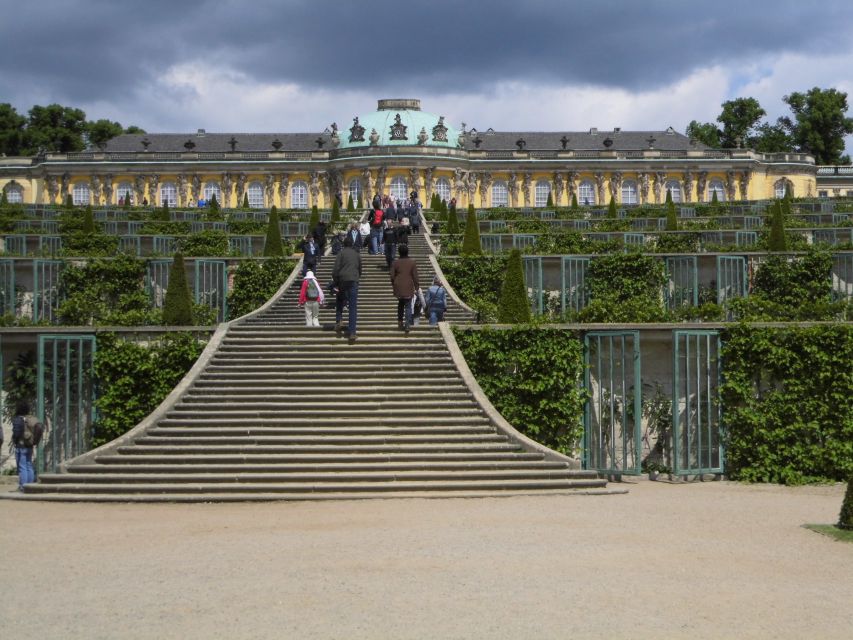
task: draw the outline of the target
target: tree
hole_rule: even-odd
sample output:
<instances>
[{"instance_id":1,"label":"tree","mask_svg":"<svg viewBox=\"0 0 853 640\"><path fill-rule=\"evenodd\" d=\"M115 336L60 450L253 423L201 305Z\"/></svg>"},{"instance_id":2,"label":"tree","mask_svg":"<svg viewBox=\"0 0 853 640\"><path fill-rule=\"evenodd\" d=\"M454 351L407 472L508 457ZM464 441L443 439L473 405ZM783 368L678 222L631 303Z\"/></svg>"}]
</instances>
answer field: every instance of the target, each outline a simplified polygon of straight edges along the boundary
<instances>
[{"instance_id":1,"label":"tree","mask_svg":"<svg viewBox=\"0 0 853 640\"><path fill-rule=\"evenodd\" d=\"M124 130L124 134L143 134L147 133L145 130L135 125L131 125Z\"/></svg>"},{"instance_id":2,"label":"tree","mask_svg":"<svg viewBox=\"0 0 853 640\"><path fill-rule=\"evenodd\" d=\"M853 530L853 474L848 481L848 482L839 518L838 527L847 530Z\"/></svg>"},{"instance_id":3,"label":"tree","mask_svg":"<svg viewBox=\"0 0 853 640\"><path fill-rule=\"evenodd\" d=\"M518 249L512 249L508 259L505 277L502 287L498 310L498 323L509 324L529 322L531 317L530 303L528 299L521 254Z\"/></svg>"},{"instance_id":4,"label":"tree","mask_svg":"<svg viewBox=\"0 0 853 640\"><path fill-rule=\"evenodd\" d=\"M362 196L361 192L359 191L357 196L356 209L360 211L363 207L363 203Z\"/></svg>"},{"instance_id":5,"label":"tree","mask_svg":"<svg viewBox=\"0 0 853 640\"><path fill-rule=\"evenodd\" d=\"M762 123L755 128L756 135L753 137L751 145L756 151L764 153L777 153L794 151L793 142L786 131L784 126L778 123L774 125L767 123Z\"/></svg>"},{"instance_id":6,"label":"tree","mask_svg":"<svg viewBox=\"0 0 853 640\"><path fill-rule=\"evenodd\" d=\"M608 207L608 212L607 217L613 219L617 218L617 211L616 206L615 199L612 195Z\"/></svg>"},{"instance_id":7,"label":"tree","mask_svg":"<svg viewBox=\"0 0 853 640\"><path fill-rule=\"evenodd\" d=\"M686 129L686 134L689 138L694 139L703 144L709 147L716 148L720 148L721 144L720 137L720 131L716 125L712 123L701 123L694 120L689 123Z\"/></svg>"},{"instance_id":8,"label":"tree","mask_svg":"<svg viewBox=\"0 0 853 640\"><path fill-rule=\"evenodd\" d=\"M250 207L248 197L248 193L244 193L244 195L241 208L245 209L249 209Z\"/></svg>"},{"instance_id":9,"label":"tree","mask_svg":"<svg viewBox=\"0 0 853 640\"><path fill-rule=\"evenodd\" d=\"M107 119L100 119L96 121L91 121L86 123L86 133L89 143L101 149L103 149L108 141L124 132L122 125L120 123L111 121Z\"/></svg>"},{"instance_id":10,"label":"tree","mask_svg":"<svg viewBox=\"0 0 853 640\"><path fill-rule=\"evenodd\" d=\"M447 234L459 234L459 223L457 214L455 206L450 208L448 212L447 225Z\"/></svg>"},{"instance_id":11,"label":"tree","mask_svg":"<svg viewBox=\"0 0 853 640\"><path fill-rule=\"evenodd\" d=\"M666 204L668 205L673 203L671 189L666 189L665 205Z\"/></svg>"},{"instance_id":12,"label":"tree","mask_svg":"<svg viewBox=\"0 0 853 640\"><path fill-rule=\"evenodd\" d=\"M845 117L848 107L846 93L831 89L823 90L815 86L806 93L795 92L782 98L790 108L795 119L785 117L778 120L785 129L798 150L813 155L817 164L850 164L850 157L842 154L844 150L844 136L853 133L853 118Z\"/></svg>"},{"instance_id":13,"label":"tree","mask_svg":"<svg viewBox=\"0 0 853 640\"><path fill-rule=\"evenodd\" d=\"M185 271L183 255L179 252L174 255L169 274L169 279L163 309L163 324L169 326L192 325L192 306L189 288Z\"/></svg>"},{"instance_id":14,"label":"tree","mask_svg":"<svg viewBox=\"0 0 853 640\"><path fill-rule=\"evenodd\" d=\"M72 194L68 193L65 198L64 207L69 210L73 210L74 206Z\"/></svg>"},{"instance_id":15,"label":"tree","mask_svg":"<svg viewBox=\"0 0 853 640\"><path fill-rule=\"evenodd\" d=\"M208 202L208 206L211 217L216 217L220 211L220 207L217 198L216 193L212 193L209 201Z\"/></svg>"},{"instance_id":16,"label":"tree","mask_svg":"<svg viewBox=\"0 0 853 640\"><path fill-rule=\"evenodd\" d=\"M95 233L96 229L92 207L89 205L87 205L84 210L84 215L82 225L82 230L84 233L91 234Z\"/></svg>"},{"instance_id":17,"label":"tree","mask_svg":"<svg viewBox=\"0 0 853 640\"><path fill-rule=\"evenodd\" d=\"M283 256L283 248L278 215L276 206L273 205L270 211L265 242L263 255L267 257Z\"/></svg>"},{"instance_id":18,"label":"tree","mask_svg":"<svg viewBox=\"0 0 853 640\"><path fill-rule=\"evenodd\" d=\"M17 113L16 109L8 103L2 103L0 106L0 153L10 156L15 156L20 155L24 141L25 132L26 118Z\"/></svg>"},{"instance_id":19,"label":"tree","mask_svg":"<svg viewBox=\"0 0 853 640\"><path fill-rule=\"evenodd\" d=\"M355 205L353 201L352 194L350 193L348 197L347 204L347 211L350 212L354 212L355 210Z\"/></svg>"},{"instance_id":20,"label":"tree","mask_svg":"<svg viewBox=\"0 0 853 640\"><path fill-rule=\"evenodd\" d=\"M334 231L340 220L340 207L337 198L333 198L329 227L330 232Z\"/></svg>"},{"instance_id":21,"label":"tree","mask_svg":"<svg viewBox=\"0 0 853 640\"><path fill-rule=\"evenodd\" d=\"M439 211L439 220L444 221L448 221L448 206L446 201L442 199Z\"/></svg>"},{"instance_id":22,"label":"tree","mask_svg":"<svg viewBox=\"0 0 853 640\"><path fill-rule=\"evenodd\" d=\"M482 250L479 231L479 222L472 205L469 205L468 215L467 215L461 254L466 255L482 255Z\"/></svg>"},{"instance_id":23,"label":"tree","mask_svg":"<svg viewBox=\"0 0 853 640\"><path fill-rule=\"evenodd\" d=\"M667 202L666 206L667 210L666 223L666 231L678 231L678 222L676 212L676 208L674 203L670 197Z\"/></svg>"},{"instance_id":24,"label":"tree","mask_svg":"<svg viewBox=\"0 0 853 640\"><path fill-rule=\"evenodd\" d=\"M52 104L45 107L36 105L30 111L24 138L25 142L23 153L33 155L43 149L49 152L70 152L83 150L85 146L83 137L86 132L86 123L85 114L82 110L69 107L64 107L58 104Z\"/></svg>"},{"instance_id":25,"label":"tree","mask_svg":"<svg viewBox=\"0 0 853 640\"><path fill-rule=\"evenodd\" d=\"M579 209L579 207L576 193L572 193L571 203L571 207L574 211L575 210Z\"/></svg>"},{"instance_id":26,"label":"tree","mask_svg":"<svg viewBox=\"0 0 853 640\"><path fill-rule=\"evenodd\" d=\"M319 223L320 219L319 211L317 205L313 205L312 208L308 226L308 234L312 233Z\"/></svg>"},{"instance_id":27,"label":"tree","mask_svg":"<svg viewBox=\"0 0 853 640\"><path fill-rule=\"evenodd\" d=\"M739 98L721 103L722 111L716 120L723 125L720 134L720 140L722 148L735 148L741 146L751 146L752 131L762 117L766 115L766 112L755 98Z\"/></svg>"},{"instance_id":28,"label":"tree","mask_svg":"<svg viewBox=\"0 0 853 640\"><path fill-rule=\"evenodd\" d=\"M552 194L550 190L549 190L547 199L546 203L546 207L550 208L554 206L553 201Z\"/></svg>"},{"instance_id":29,"label":"tree","mask_svg":"<svg viewBox=\"0 0 853 640\"><path fill-rule=\"evenodd\" d=\"M768 250L772 252L783 252L787 250L787 238L785 233L783 216L781 203L777 200L773 206L771 225L768 240Z\"/></svg>"}]
</instances>

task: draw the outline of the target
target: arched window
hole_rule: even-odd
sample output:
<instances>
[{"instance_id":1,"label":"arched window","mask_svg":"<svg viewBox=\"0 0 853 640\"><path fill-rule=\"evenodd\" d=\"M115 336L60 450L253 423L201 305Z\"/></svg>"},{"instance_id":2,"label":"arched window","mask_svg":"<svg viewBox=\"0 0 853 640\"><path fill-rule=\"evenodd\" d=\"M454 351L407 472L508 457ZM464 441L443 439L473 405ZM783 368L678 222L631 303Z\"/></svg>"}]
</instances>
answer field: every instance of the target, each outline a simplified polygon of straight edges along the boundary
<instances>
[{"instance_id":1,"label":"arched window","mask_svg":"<svg viewBox=\"0 0 853 640\"><path fill-rule=\"evenodd\" d=\"M547 205L547 200L551 190L551 185L549 181L539 180L535 186L535 199L534 206L539 207L543 207Z\"/></svg>"},{"instance_id":2,"label":"arched window","mask_svg":"<svg viewBox=\"0 0 853 640\"><path fill-rule=\"evenodd\" d=\"M255 181L250 184L247 191L249 207L257 209L264 208L264 186L259 182Z\"/></svg>"},{"instance_id":3,"label":"arched window","mask_svg":"<svg viewBox=\"0 0 853 640\"><path fill-rule=\"evenodd\" d=\"M595 186L592 182L587 180L580 183L577 196L578 204L583 206L596 205L596 191Z\"/></svg>"},{"instance_id":4,"label":"arched window","mask_svg":"<svg viewBox=\"0 0 853 640\"><path fill-rule=\"evenodd\" d=\"M407 184L405 178L399 176L392 178L390 185L390 195L395 201L399 200L403 201L407 199L408 195L407 190Z\"/></svg>"},{"instance_id":5,"label":"arched window","mask_svg":"<svg viewBox=\"0 0 853 640\"><path fill-rule=\"evenodd\" d=\"M724 185L721 180L716 179L710 181L707 194L707 201L712 203L714 193L716 193L718 203L726 200Z\"/></svg>"},{"instance_id":6,"label":"arched window","mask_svg":"<svg viewBox=\"0 0 853 640\"><path fill-rule=\"evenodd\" d=\"M291 189L291 208L304 209L308 207L308 189L307 184L303 181L297 181L292 184Z\"/></svg>"},{"instance_id":7,"label":"arched window","mask_svg":"<svg viewBox=\"0 0 853 640\"><path fill-rule=\"evenodd\" d=\"M497 181L492 185L491 192L491 207L508 207L508 194L507 183L504 181Z\"/></svg>"},{"instance_id":8,"label":"arched window","mask_svg":"<svg viewBox=\"0 0 853 640\"><path fill-rule=\"evenodd\" d=\"M789 196L793 198L793 186L788 180L783 178L779 180L775 183L774 188L775 198L780 199L784 198L786 194L786 188Z\"/></svg>"},{"instance_id":9,"label":"arched window","mask_svg":"<svg viewBox=\"0 0 853 640\"><path fill-rule=\"evenodd\" d=\"M177 207L177 192L176 185L171 182L165 182L160 187L160 206L167 204L170 207Z\"/></svg>"},{"instance_id":10,"label":"arched window","mask_svg":"<svg viewBox=\"0 0 853 640\"><path fill-rule=\"evenodd\" d=\"M120 202L128 204L133 204L133 185L128 182L121 182L118 186L117 190L115 192L116 203Z\"/></svg>"},{"instance_id":11,"label":"arched window","mask_svg":"<svg viewBox=\"0 0 853 640\"><path fill-rule=\"evenodd\" d=\"M217 202L220 206L222 205L221 192L219 184L215 182L209 182L204 185L203 191L203 196L206 201L209 202L213 199L214 195L215 195Z\"/></svg>"},{"instance_id":12,"label":"arched window","mask_svg":"<svg viewBox=\"0 0 853 640\"><path fill-rule=\"evenodd\" d=\"M451 187L450 182L447 178L442 177L437 179L435 189L440 199L446 202L449 202L451 197L450 195L451 191Z\"/></svg>"},{"instance_id":13,"label":"arched window","mask_svg":"<svg viewBox=\"0 0 853 640\"><path fill-rule=\"evenodd\" d=\"M7 201L10 204L18 204L23 203L23 189L20 185L14 184L10 184L5 188Z\"/></svg>"},{"instance_id":14,"label":"arched window","mask_svg":"<svg viewBox=\"0 0 853 640\"><path fill-rule=\"evenodd\" d=\"M350 181L349 186L349 194L355 207L358 203L359 197L362 193L361 181L357 178Z\"/></svg>"},{"instance_id":15,"label":"arched window","mask_svg":"<svg viewBox=\"0 0 853 640\"><path fill-rule=\"evenodd\" d=\"M72 201L75 206L87 205L90 204L90 190L88 184L83 182L81 182L74 185L72 193Z\"/></svg>"},{"instance_id":16,"label":"arched window","mask_svg":"<svg viewBox=\"0 0 853 640\"><path fill-rule=\"evenodd\" d=\"M680 183L676 180L670 180L665 182L665 193L669 192L671 195L672 202L677 203L682 202L681 187Z\"/></svg>"},{"instance_id":17,"label":"arched window","mask_svg":"<svg viewBox=\"0 0 853 640\"><path fill-rule=\"evenodd\" d=\"M624 205L634 205L638 204L638 191L637 182L630 180L626 180L622 182L621 193L621 203Z\"/></svg>"}]
</instances>

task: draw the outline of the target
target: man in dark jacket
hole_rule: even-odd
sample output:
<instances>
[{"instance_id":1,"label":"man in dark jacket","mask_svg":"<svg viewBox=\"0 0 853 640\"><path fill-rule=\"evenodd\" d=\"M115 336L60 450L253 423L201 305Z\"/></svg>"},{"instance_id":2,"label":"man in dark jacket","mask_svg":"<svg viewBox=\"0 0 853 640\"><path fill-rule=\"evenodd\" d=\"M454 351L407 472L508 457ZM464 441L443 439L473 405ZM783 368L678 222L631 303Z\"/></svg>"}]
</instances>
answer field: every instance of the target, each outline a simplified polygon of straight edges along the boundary
<instances>
[{"instance_id":1,"label":"man in dark jacket","mask_svg":"<svg viewBox=\"0 0 853 640\"><path fill-rule=\"evenodd\" d=\"M305 236L302 245L303 255L303 267L302 272L303 278L309 270L316 273L316 269L319 255L319 249L313 235L309 234Z\"/></svg>"},{"instance_id":2,"label":"man in dark jacket","mask_svg":"<svg viewBox=\"0 0 853 640\"><path fill-rule=\"evenodd\" d=\"M362 264L360 254L354 250L351 236L348 233L344 240L344 247L336 258L332 274L333 281L338 288L338 293L336 299L336 335L341 338L343 328L342 321L343 309L345 302L349 308L348 315L348 336L350 344L355 343L357 336L357 305L359 281L362 273Z\"/></svg>"},{"instance_id":3,"label":"man in dark jacket","mask_svg":"<svg viewBox=\"0 0 853 640\"><path fill-rule=\"evenodd\" d=\"M398 245L400 257L391 264L390 277L394 293L398 300L398 309L397 313L399 326L408 333L413 322L412 305L412 300L420 286L418 273L417 264L409 255L408 245Z\"/></svg>"},{"instance_id":4,"label":"man in dark jacket","mask_svg":"<svg viewBox=\"0 0 853 640\"><path fill-rule=\"evenodd\" d=\"M389 269L396 256L397 244L397 236L396 231L397 223L387 223L383 232L383 240L386 265Z\"/></svg>"}]
</instances>

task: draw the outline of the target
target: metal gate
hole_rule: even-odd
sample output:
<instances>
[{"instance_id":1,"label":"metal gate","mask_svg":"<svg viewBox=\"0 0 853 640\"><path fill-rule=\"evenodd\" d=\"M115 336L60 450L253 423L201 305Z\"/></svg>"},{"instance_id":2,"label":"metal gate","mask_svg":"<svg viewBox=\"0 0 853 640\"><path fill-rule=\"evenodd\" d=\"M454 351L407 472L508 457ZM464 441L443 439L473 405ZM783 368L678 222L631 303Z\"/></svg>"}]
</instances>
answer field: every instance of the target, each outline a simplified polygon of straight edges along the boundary
<instances>
[{"instance_id":1,"label":"metal gate","mask_svg":"<svg viewBox=\"0 0 853 640\"><path fill-rule=\"evenodd\" d=\"M96 348L94 335L40 335L38 342L37 381L38 417L48 428L45 440L39 446L38 465L39 471L56 472L62 462L86 452L91 448L92 425L95 419L95 407L94 360Z\"/></svg>"},{"instance_id":2,"label":"metal gate","mask_svg":"<svg viewBox=\"0 0 853 640\"><path fill-rule=\"evenodd\" d=\"M46 321L53 324L57 318L57 314L59 303L59 281L64 262L56 260L33 260L33 281L34 285L33 296L33 321L38 322Z\"/></svg>"},{"instance_id":3,"label":"metal gate","mask_svg":"<svg viewBox=\"0 0 853 640\"><path fill-rule=\"evenodd\" d=\"M584 417L584 467L611 475L635 475L641 473L641 439L642 397L640 343L639 331L613 331L609 332L591 332L585 335L585 385L588 395Z\"/></svg>"},{"instance_id":4,"label":"metal gate","mask_svg":"<svg viewBox=\"0 0 853 640\"><path fill-rule=\"evenodd\" d=\"M666 268L668 276L668 283L666 291L666 297L668 308L673 310L687 306L698 306L698 281L697 260L695 256L666 257Z\"/></svg>"},{"instance_id":5,"label":"metal gate","mask_svg":"<svg viewBox=\"0 0 853 640\"><path fill-rule=\"evenodd\" d=\"M688 475L712 473L719 474L723 472L724 457L721 433L721 411L719 399L720 369L720 340L718 331L699 331L675 330L673 334L673 392L672 396L673 440L673 470L675 474Z\"/></svg>"},{"instance_id":6,"label":"metal gate","mask_svg":"<svg viewBox=\"0 0 853 640\"><path fill-rule=\"evenodd\" d=\"M716 262L717 272L717 303L722 304L734 298L747 297L747 266L746 259L741 256L717 256Z\"/></svg>"},{"instance_id":7,"label":"metal gate","mask_svg":"<svg viewBox=\"0 0 853 640\"><path fill-rule=\"evenodd\" d=\"M587 306L588 296L585 284L586 275L590 260L585 258L570 256L563 256L561 262L561 308L564 313L571 311L577 313Z\"/></svg>"},{"instance_id":8,"label":"metal gate","mask_svg":"<svg viewBox=\"0 0 853 640\"><path fill-rule=\"evenodd\" d=\"M853 253L845 253L833 255L832 280L832 296L835 301L853 298Z\"/></svg>"},{"instance_id":9,"label":"metal gate","mask_svg":"<svg viewBox=\"0 0 853 640\"><path fill-rule=\"evenodd\" d=\"M196 259L194 266L195 273L194 284L194 298L195 302L217 310L217 318L219 322L224 322L227 317L227 262L220 260L214 260Z\"/></svg>"},{"instance_id":10,"label":"metal gate","mask_svg":"<svg viewBox=\"0 0 853 640\"><path fill-rule=\"evenodd\" d=\"M169 274L173 260L171 259L159 259L155 260L149 260L146 265L145 288L152 305L156 308L162 308L164 302L169 280Z\"/></svg>"},{"instance_id":11,"label":"metal gate","mask_svg":"<svg viewBox=\"0 0 853 640\"><path fill-rule=\"evenodd\" d=\"M15 261L11 260L0 260L0 315L16 315L15 269Z\"/></svg>"},{"instance_id":12,"label":"metal gate","mask_svg":"<svg viewBox=\"0 0 853 640\"><path fill-rule=\"evenodd\" d=\"M531 305L531 310L533 314L540 315L543 313L544 294L543 287L542 261L541 257L533 256L524 256L523 261L525 281Z\"/></svg>"}]
</instances>

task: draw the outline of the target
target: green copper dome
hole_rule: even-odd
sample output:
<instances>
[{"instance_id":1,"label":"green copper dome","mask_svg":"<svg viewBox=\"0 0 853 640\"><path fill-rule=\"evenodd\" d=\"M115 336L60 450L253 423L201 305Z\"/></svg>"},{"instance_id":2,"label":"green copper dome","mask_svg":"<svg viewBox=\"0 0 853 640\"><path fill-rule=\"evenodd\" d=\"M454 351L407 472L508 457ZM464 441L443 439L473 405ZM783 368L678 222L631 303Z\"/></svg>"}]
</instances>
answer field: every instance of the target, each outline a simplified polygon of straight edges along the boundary
<instances>
[{"instance_id":1,"label":"green copper dome","mask_svg":"<svg viewBox=\"0 0 853 640\"><path fill-rule=\"evenodd\" d=\"M338 130L338 135L340 139L339 148L348 148L374 146L433 146L456 148L459 132L444 121L444 117L429 113L420 110L420 101L415 99L379 99L377 111L354 118L352 127Z\"/></svg>"}]
</instances>

